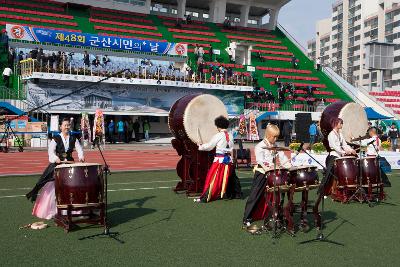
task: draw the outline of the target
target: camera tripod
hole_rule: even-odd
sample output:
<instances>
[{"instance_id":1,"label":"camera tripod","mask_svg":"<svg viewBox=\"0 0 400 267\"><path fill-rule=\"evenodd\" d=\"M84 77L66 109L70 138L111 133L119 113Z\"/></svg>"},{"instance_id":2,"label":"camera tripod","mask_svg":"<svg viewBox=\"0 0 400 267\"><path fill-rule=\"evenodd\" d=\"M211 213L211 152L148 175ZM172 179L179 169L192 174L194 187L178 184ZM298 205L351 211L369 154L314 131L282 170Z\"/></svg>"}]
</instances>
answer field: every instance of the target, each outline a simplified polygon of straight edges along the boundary
<instances>
[{"instance_id":1,"label":"camera tripod","mask_svg":"<svg viewBox=\"0 0 400 267\"><path fill-rule=\"evenodd\" d=\"M18 146L18 150L19 152L23 152L23 146L22 146L20 138L16 135L10 124L11 124L11 121L9 120L5 120L4 123L4 132L2 137L0 140L0 152L8 153L10 147L8 141L10 137L16 138Z\"/></svg>"}]
</instances>

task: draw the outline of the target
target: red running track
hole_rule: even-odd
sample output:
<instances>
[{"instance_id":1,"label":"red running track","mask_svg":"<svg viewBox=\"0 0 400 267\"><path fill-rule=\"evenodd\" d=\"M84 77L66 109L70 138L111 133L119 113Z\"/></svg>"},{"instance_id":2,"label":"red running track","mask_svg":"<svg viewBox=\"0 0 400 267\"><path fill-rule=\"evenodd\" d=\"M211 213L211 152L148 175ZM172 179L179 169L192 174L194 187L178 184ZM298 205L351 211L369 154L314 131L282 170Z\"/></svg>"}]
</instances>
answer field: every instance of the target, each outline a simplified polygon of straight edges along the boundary
<instances>
[{"instance_id":1,"label":"red running track","mask_svg":"<svg viewBox=\"0 0 400 267\"><path fill-rule=\"evenodd\" d=\"M161 149L159 150L110 150L102 151L112 171L127 171L150 170L162 170L175 169L179 157L174 149ZM47 151L25 151L21 153L14 151L7 153L0 153L0 176L41 174L48 164L48 158ZM95 163L103 163L102 159L98 151L92 150L94 151L85 151L85 158L86 162ZM77 159L77 154L74 152L74 158Z\"/></svg>"}]
</instances>

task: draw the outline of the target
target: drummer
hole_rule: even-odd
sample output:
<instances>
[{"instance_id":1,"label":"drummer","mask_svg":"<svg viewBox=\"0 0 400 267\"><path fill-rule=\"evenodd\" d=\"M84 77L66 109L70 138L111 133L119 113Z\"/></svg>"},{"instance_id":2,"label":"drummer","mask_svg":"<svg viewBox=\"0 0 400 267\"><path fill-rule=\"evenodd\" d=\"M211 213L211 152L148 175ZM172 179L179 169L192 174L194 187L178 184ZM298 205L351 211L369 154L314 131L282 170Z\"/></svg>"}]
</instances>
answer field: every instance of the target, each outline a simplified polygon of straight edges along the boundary
<instances>
[{"instance_id":1,"label":"drummer","mask_svg":"<svg viewBox=\"0 0 400 267\"><path fill-rule=\"evenodd\" d=\"M360 146L365 146L367 147L366 154L367 157L377 157L381 146L381 141L378 136L376 127L370 127L368 130L368 134L369 138L367 137L366 137L358 142L354 142L360 144ZM382 181L386 187L390 187L392 185L391 184L386 174L380 168L380 172Z\"/></svg>"},{"instance_id":2,"label":"drummer","mask_svg":"<svg viewBox=\"0 0 400 267\"><path fill-rule=\"evenodd\" d=\"M329 146L331 150L328 155L326 159L326 170L324 178L322 181L318 191L320 194L323 190L325 193L329 193L330 188L332 185L332 176L333 166L336 158L341 157L348 155L356 155L356 151L349 146L346 142L342 133L343 121L341 118L334 118L331 123L332 129L328 136Z\"/></svg>"},{"instance_id":3,"label":"drummer","mask_svg":"<svg viewBox=\"0 0 400 267\"><path fill-rule=\"evenodd\" d=\"M232 163L231 154L234 144L232 134L228 133L229 121L225 116L219 116L214 121L216 128L217 126L218 133L213 136L210 142L203 144L199 144L199 151L212 151L215 147L216 151L213 163L207 173L205 184L201 197L194 200L197 202L207 202L228 197L227 194L232 198L241 198L241 189L239 180L234 171L234 167ZM237 192L228 192L230 189Z\"/></svg>"},{"instance_id":4,"label":"drummer","mask_svg":"<svg viewBox=\"0 0 400 267\"><path fill-rule=\"evenodd\" d=\"M243 219L243 226L246 227L250 226L253 221L264 219L268 215L267 208L267 201L265 198L265 188L267 184L266 172L274 168L273 155L273 150L267 149L274 147L276 141L280 133L279 129L276 125L268 124L265 131L264 139L255 146L255 153L257 165L254 169L254 177L250 194L246 203ZM291 164L289 160L281 150L278 154L277 163L278 167L290 168Z\"/></svg>"},{"instance_id":5,"label":"drummer","mask_svg":"<svg viewBox=\"0 0 400 267\"><path fill-rule=\"evenodd\" d=\"M43 173L39 180L31 191L25 195L26 197L35 203L32 213L33 215L43 219L50 219L57 213L54 183L54 171L56 166L64 162L73 162L72 152L75 148L78 154L79 161L83 162L85 161L82 147L76 137L70 135L70 123L69 119L65 118L60 125L61 135L54 136L52 141L50 142L48 150L49 161L50 163Z\"/></svg>"}]
</instances>

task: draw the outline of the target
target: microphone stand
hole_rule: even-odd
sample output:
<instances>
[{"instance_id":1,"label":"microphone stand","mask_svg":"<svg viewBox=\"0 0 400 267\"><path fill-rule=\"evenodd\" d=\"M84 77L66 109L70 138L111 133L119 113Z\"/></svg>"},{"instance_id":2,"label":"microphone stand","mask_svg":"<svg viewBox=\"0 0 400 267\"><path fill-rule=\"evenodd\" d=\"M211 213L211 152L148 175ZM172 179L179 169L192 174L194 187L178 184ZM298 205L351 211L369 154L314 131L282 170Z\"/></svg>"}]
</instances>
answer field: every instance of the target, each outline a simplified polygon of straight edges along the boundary
<instances>
[{"instance_id":1,"label":"microphone stand","mask_svg":"<svg viewBox=\"0 0 400 267\"><path fill-rule=\"evenodd\" d=\"M103 184L104 184L103 188L104 216L104 229L102 233L92 235L80 238L78 240L92 239L95 237L108 237L113 239L117 241L122 244L126 243L123 241L116 237L119 236L119 232L110 232L110 227L108 221L108 211L107 213L108 205L108 190L107 192L108 184L108 174L111 175L111 172L109 167L103 154L100 146L100 142L98 137L96 137L94 141L94 144L98 149L103 160L104 165L103 170L104 177Z\"/></svg>"},{"instance_id":2,"label":"microphone stand","mask_svg":"<svg viewBox=\"0 0 400 267\"><path fill-rule=\"evenodd\" d=\"M318 229L317 238L306 241L300 242L300 244L304 244L317 241L330 243L333 244L337 245L344 246L344 244L334 241L328 239L324 236L323 231L323 222L322 217L320 214L321 220L320 224L321 223L319 231ZM318 211L318 207L321 200L322 200L322 206L321 213L325 212L324 211L324 202L325 192L323 189L322 191L319 195L315 205L317 207L317 211ZM302 151L306 154L312 159L320 166L321 166L324 172L328 171L327 170L326 167L325 167L311 155L304 149L301 146L300 149ZM330 170L329 173L325 175L330 175L333 177L330 179L334 178L338 179L336 175L334 175Z\"/></svg>"}]
</instances>

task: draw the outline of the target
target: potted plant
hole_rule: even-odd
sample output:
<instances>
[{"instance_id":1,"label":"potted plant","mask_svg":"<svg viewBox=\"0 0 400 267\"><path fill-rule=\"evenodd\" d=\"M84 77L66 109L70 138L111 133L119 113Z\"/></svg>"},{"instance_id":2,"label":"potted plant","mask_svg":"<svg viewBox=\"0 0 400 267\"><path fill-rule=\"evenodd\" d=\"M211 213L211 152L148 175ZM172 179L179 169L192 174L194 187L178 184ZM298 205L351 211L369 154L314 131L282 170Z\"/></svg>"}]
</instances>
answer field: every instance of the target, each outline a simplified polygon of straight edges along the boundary
<instances>
[{"instance_id":1,"label":"potted plant","mask_svg":"<svg viewBox=\"0 0 400 267\"><path fill-rule=\"evenodd\" d=\"M390 149L391 145L390 141L385 141L381 143L381 147L386 151L388 151Z\"/></svg>"},{"instance_id":2,"label":"potted plant","mask_svg":"<svg viewBox=\"0 0 400 267\"><path fill-rule=\"evenodd\" d=\"M312 150L317 154L321 154L321 153L326 151L326 149L324 145L322 144L324 143L319 142L318 143L314 143L312 147Z\"/></svg>"},{"instance_id":3,"label":"potted plant","mask_svg":"<svg viewBox=\"0 0 400 267\"><path fill-rule=\"evenodd\" d=\"M293 142L295 143L291 143L289 146L289 148L293 151L297 151L299 149L300 145L300 143L299 143Z\"/></svg>"}]
</instances>

